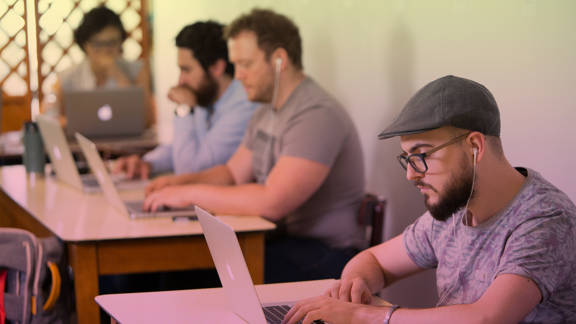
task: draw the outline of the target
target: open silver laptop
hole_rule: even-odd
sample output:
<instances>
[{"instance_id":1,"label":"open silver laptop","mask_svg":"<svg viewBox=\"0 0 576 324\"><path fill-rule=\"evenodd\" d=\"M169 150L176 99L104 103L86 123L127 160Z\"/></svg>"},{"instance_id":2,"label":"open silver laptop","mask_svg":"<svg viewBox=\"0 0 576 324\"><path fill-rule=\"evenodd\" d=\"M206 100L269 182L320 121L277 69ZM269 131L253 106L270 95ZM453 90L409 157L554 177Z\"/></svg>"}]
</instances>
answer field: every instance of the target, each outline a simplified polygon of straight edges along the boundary
<instances>
[{"instance_id":1,"label":"open silver laptop","mask_svg":"<svg viewBox=\"0 0 576 324\"><path fill-rule=\"evenodd\" d=\"M224 290L228 298L230 310L247 322L252 324L267 323L275 324L281 322L284 316L296 301L270 304L262 304L257 294L239 244L236 234L232 228L215 217L206 211L196 206L196 214L200 223L211 254Z\"/></svg>"},{"instance_id":2,"label":"open silver laptop","mask_svg":"<svg viewBox=\"0 0 576 324\"><path fill-rule=\"evenodd\" d=\"M51 161L51 165L58 179L59 180L79 190L91 193L101 191L96 178L90 175L81 176L74 161L72 154L63 131L61 127L57 121L47 116L39 115L36 120L38 124L44 143L45 149L49 156Z\"/></svg>"},{"instance_id":3,"label":"open silver laptop","mask_svg":"<svg viewBox=\"0 0 576 324\"><path fill-rule=\"evenodd\" d=\"M76 132L76 137L90 167L102 189L104 195L111 205L122 214L134 219L141 218L164 217L187 217L190 219L195 219L195 212L193 207L180 209L174 209L151 212L143 211L143 201L123 201L120 196L96 148L96 145L85 137Z\"/></svg>"},{"instance_id":4,"label":"open silver laptop","mask_svg":"<svg viewBox=\"0 0 576 324\"><path fill-rule=\"evenodd\" d=\"M48 116L40 115L36 118L43 140L45 148L50 158L52 167L58 179L59 180L79 190L89 193L101 192L98 182L93 174L89 174L81 175L78 170L63 130L58 121ZM114 176L113 179L119 189L133 189L144 188L147 183L147 180L138 180L126 179L121 176Z\"/></svg>"},{"instance_id":5,"label":"open silver laptop","mask_svg":"<svg viewBox=\"0 0 576 324\"><path fill-rule=\"evenodd\" d=\"M140 87L124 87L126 88L103 89L98 89L87 91L63 91L63 102L65 109L67 120L67 133L70 137L77 132L91 138L98 137L116 137L137 136L142 135L145 129L146 111L144 90Z\"/></svg>"}]
</instances>

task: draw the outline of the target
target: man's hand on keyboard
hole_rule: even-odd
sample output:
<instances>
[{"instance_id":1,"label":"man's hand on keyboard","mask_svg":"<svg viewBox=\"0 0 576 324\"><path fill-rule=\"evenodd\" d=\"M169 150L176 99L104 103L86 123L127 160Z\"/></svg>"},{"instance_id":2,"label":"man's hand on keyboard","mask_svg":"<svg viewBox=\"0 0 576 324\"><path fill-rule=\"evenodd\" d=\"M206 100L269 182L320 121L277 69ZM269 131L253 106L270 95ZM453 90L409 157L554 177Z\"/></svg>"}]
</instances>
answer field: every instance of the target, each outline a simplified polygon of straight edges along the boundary
<instances>
[{"instance_id":1,"label":"man's hand on keyboard","mask_svg":"<svg viewBox=\"0 0 576 324\"><path fill-rule=\"evenodd\" d=\"M146 196L144 203L143 210L148 211L157 211L161 209L168 208L183 208L188 206L192 204L189 200L189 195L187 195L187 186L169 186L157 191L155 191L150 194Z\"/></svg>"},{"instance_id":2,"label":"man's hand on keyboard","mask_svg":"<svg viewBox=\"0 0 576 324\"><path fill-rule=\"evenodd\" d=\"M144 179L148 179L151 169L151 165L147 162L143 160L137 155L129 155L131 156L122 157L116 160L112 168L113 173L123 173L129 179L138 179L136 178Z\"/></svg>"},{"instance_id":3,"label":"man's hand on keyboard","mask_svg":"<svg viewBox=\"0 0 576 324\"><path fill-rule=\"evenodd\" d=\"M370 304L372 301L372 293L363 279L358 277L356 278L345 278L336 281L328 291L326 291L325 295L339 300L344 301L360 304Z\"/></svg>"},{"instance_id":4,"label":"man's hand on keyboard","mask_svg":"<svg viewBox=\"0 0 576 324\"><path fill-rule=\"evenodd\" d=\"M376 323L384 320L389 307L380 307L346 302L327 296L320 296L304 300L296 304L286 315L282 324L293 324L301 320L303 324L310 324L317 320L321 320L330 324L359 323Z\"/></svg>"}]
</instances>

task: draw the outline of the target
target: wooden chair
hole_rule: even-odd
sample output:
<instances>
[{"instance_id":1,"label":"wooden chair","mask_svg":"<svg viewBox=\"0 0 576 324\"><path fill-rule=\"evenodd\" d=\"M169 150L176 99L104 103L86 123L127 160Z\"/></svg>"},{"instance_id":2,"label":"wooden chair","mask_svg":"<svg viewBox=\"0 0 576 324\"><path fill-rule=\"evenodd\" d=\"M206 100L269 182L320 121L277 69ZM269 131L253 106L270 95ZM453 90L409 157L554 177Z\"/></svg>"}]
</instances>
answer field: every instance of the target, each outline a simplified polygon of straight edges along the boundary
<instances>
[{"instance_id":1,"label":"wooden chair","mask_svg":"<svg viewBox=\"0 0 576 324\"><path fill-rule=\"evenodd\" d=\"M2 99L2 103L0 111L0 132L4 132L20 130L25 121L30 120L30 98L28 95L20 96L10 96L0 92Z\"/></svg>"},{"instance_id":2,"label":"wooden chair","mask_svg":"<svg viewBox=\"0 0 576 324\"><path fill-rule=\"evenodd\" d=\"M358 223L366 229L366 235L370 247L381 243L383 240L384 223L386 210L386 200L370 193L366 193L362 201L357 217Z\"/></svg>"}]
</instances>

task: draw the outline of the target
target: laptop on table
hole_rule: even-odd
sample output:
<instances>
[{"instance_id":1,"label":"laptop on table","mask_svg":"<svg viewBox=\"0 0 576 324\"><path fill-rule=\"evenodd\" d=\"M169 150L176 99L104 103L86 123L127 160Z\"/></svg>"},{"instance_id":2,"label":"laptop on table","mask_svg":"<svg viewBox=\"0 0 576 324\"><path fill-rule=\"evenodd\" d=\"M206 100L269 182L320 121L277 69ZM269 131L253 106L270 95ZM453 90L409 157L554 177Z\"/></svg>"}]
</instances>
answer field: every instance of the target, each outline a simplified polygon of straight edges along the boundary
<instances>
[{"instance_id":1,"label":"laptop on table","mask_svg":"<svg viewBox=\"0 0 576 324\"><path fill-rule=\"evenodd\" d=\"M200 223L211 254L226 296L227 296L230 310L247 322L253 324L267 323L272 324L280 323L285 315L296 302L261 304L253 283L246 263L244 258L235 232L231 227L201 208L196 205L196 214Z\"/></svg>"},{"instance_id":2,"label":"laptop on table","mask_svg":"<svg viewBox=\"0 0 576 324\"><path fill-rule=\"evenodd\" d=\"M125 87L123 88L84 90L69 90L63 92L63 101L67 122L67 133L70 137L77 132L91 138L102 137L119 137L138 136L142 135L145 130L146 114L145 95L144 90L140 87Z\"/></svg>"},{"instance_id":3,"label":"laptop on table","mask_svg":"<svg viewBox=\"0 0 576 324\"><path fill-rule=\"evenodd\" d=\"M76 138L85 157L101 188L106 198L113 207L123 214L133 219L161 217L170 217L174 218L183 217L194 220L196 219L194 207L182 208L167 208L153 212L143 211L143 200L137 201L123 201L120 196L116 187L98 152L95 144L85 137L76 132Z\"/></svg>"},{"instance_id":4,"label":"laptop on table","mask_svg":"<svg viewBox=\"0 0 576 324\"><path fill-rule=\"evenodd\" d=\"M101 191L99 184L93 174L80 174L78 167L74 159L63 130L58 121L47 116L39 115L36 120L38 124L43 140L46 151L49 155L52 167L56 175L57 179L79 190L89 193L95 193ZM120 177L113 177L113 181L118 185L119 189L131 189L142 188L147 184L147 180L140 180L126 179Z\"/></svg>"}]
</instances>

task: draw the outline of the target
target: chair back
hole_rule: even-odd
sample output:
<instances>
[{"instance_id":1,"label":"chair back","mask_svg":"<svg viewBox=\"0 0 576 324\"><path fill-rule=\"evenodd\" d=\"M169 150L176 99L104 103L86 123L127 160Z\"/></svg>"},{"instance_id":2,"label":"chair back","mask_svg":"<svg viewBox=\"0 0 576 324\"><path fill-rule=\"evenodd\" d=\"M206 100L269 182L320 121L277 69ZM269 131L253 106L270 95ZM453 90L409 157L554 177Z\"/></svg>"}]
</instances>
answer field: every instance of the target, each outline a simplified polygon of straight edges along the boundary
<instances>
[{"instance_id":1,"label":"chair back","mask_svg":"<svg viewBox=\"0 0 576 324\"><path fill-rule=\"evenodd\" d=\"M383 239L384 223L386 208L386 200L371 193L366 193L362 201L358 214L358 222L366 231L366 235L370 247L381 243Z\"/></svg>"}]
</instances>

